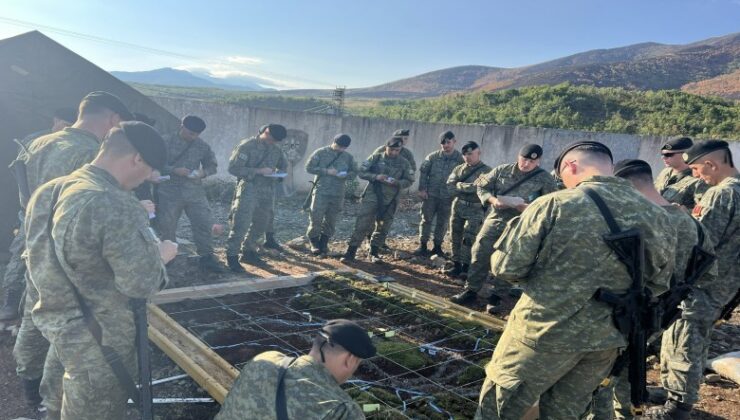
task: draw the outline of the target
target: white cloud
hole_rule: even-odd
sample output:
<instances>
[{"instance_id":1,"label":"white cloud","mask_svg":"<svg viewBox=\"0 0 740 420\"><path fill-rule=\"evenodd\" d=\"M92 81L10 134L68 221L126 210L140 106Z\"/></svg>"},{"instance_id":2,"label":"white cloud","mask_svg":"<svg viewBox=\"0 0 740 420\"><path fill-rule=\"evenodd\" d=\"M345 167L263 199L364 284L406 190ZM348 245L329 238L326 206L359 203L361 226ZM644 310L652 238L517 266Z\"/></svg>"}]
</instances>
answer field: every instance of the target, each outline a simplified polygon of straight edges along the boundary
<instances>
[{"instance_id":1,"label":"white cloud","mask_svg":"<svg viewBox=\"0 0 740 420\"><path fill-rule=\"evenodd\" d=\"M259 65L263 63L262 59L257 57L239 56L228 56L225 61L236 64L249 65Z\"/></svg>"}]
</instances>

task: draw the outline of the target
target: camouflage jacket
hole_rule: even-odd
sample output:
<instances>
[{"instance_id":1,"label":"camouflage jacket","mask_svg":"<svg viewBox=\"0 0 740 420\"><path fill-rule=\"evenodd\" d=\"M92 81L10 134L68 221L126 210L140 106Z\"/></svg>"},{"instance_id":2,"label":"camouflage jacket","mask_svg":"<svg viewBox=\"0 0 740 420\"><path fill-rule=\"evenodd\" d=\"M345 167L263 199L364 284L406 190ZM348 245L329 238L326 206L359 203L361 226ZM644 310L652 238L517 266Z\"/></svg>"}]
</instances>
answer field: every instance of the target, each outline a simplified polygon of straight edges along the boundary
<instances>
[{"instance_id":1,"label":"camouflage jacket","mask_svg":"<svg viewBox=\"0 0 740 420\"><path fill-rule=\"evenodd\" d=\"M390 204L397 197L400 190L408 188L413 184L414 180L408 161L399 156L395 158L391 158L383 154L374 154L361 164L359 171L359 177L370 182L366 187L362 196L362 201L377 201L377 195L374 190L374 183L379 183L382 193L384 205ZM375 181L375 177L380 174L384 174L395 179L396 182L394 186L389 185Z\"/></svg>"},{"instance_id":2,"label":"camouflage jacket","mask_svg":"<svg viewBox=\"0 0 740 420\"><path fill-rule=\"evenodd\" d=\"M259 140L256 136L248 139L242 140L232 153L229 161L228 172L238 178L239 182L237 188L243 189L248 186L268 192L272 191L279 178L263 176L256 173L258 169L265 167L273 168L281 172L286 170L288 164L284 154L280 148L274 144L270 144L265 141Z\"/></svg>"},{"instance_id":3,"label":"camouflage jacket","mask_svg":"<svg viewBox=\"0 0 740 420\"><path fill-rule=\"evenodd\" d=\"M548 194L557 190L557 184L553 177L544 170L511 191L505 191L528 174L520 171L516 163L512 164L504 164L496 167L483 177L479 177L477 181L477 193L481 203L486 204L491 197L495 197L505 192L507 196L514 196L519 197L530 203L539 197ZM496 220L504 224L521 213L515 209L511 208L497 209L491 206L486 219Z\"/></svg>"},{"instance_id":4,"label":"camouflage jacket","mask_svg":"<svg viewBox=\"0 0 740 420\"><path fill-rule=\"evenodd\" d=\"M217 163L215 155L211 148L206 142L199 138L195 139L192 144L188 141L181 138L178 133L175 133L164 137L167 147L167 152L168 162L161 175L170 175L172 178L161 185L201 184L201 178L191 178L177 175L173 173L173 169L182 167L190 170L190 171L202 169L206 176L214 175L217 171Z\"/></svg>"},{"instance_id":5,"label":"camouflage jacket","mask_svg":"<svg viewBox=\"0 0 740 420\"><path fill-rule=\"evenodd\" d=\"M345 187L345 182L354 178L357 174L357 168L352 155L345 151L338 152L332 149L331 146L325 146L313 152L306 163L305 168L308 173L316 176L314 193L323 195L334 196L340 196L344 195ZM333 176L326 173L326 169L334 168L338 172L346 172L346 177Z\"/></svg>"},{"instance_id":6,"label":"camouflage jacket","mask_svg":"<svg viewBox=\"0 0 740 420\"><path fill-rule=\"evenodd\" d=\"M338 384L329 371L322 365L317 363L309 356L301 356L291 363L284 377L284 385L288 417L294 419L352 420L365 418L361 409ZM275 408L279 367L286 356L276 351L269 351L258 355L243 367L215 420L275 420L277 416Z\"/></svg>"},{"instance_id":7,"label":"camouflage jacket","mask_svg":"<svg viewBox=\"0 0 740 420\"><path fill-rule=\"evenodd\" d=\"M101 142L96 136L85 130L68 127L61 130L33 140L28 147L29 154L25 158L27 175L30 191L32 192L41 185L55 178L68 175L75 170L92 161L98 153Z\"/></svg>"},{"instance_id":8,"label":"camouflage jacket","mask_svg":"<svg viewBox=\"0 0 740 420\"><path fill-rule=\"evenodd\" d=\"M657 294L667 291L675 262L676 232L666 211L646 199L626 181L612 177L594 176L583 181L577 188L559 191L537 199L517 218L511 221L495 245L491 263L493 273L496 277L521 285L524 293L512 311L505 332L535 350L572 352L593 351L624 347L627 341L613 324L612 307L593 298L595 292L601 287L616 293L624 293L631 284L631 279L625 266L603 240L603 235L611 232L596 205L581 189L587 186L596 190L612 211L621 229L640 228L647 252L644 270L647 286Z\"/></svg>"},{"instance_id":9,"label":"camouflage jacket","mask_svg":"<svg viewBox=\"0 0 740 420\"><path fill-rule=\"evenodd\" d=\"M407 160L410 166L411 174L414 175L417 169L416 163L412 152L406 147L402 147L400 154L400 156ZM383 155L385 152L385 145L381 145L372 153L378 155Z\"/></svg>"},{"instance_id":10,"label":"camouflage jacket","mask_svg":"<svg viewBox=\"0 0 740 420\"><path fill-rule=\"evenodd\" d=\"M706 229L715 246L718 263L718 278L712 289L712 296L720 298L723 304L731 298L740 285L740 175L736 175L726 178L717 185L709 188L700 201L694 208L692 213L702 224Z\"/></svg>"},{"instance_id":11,"label":"camouflage jacket","mask_svg":"<svg viewBox=\"0 0 740 420\"><path fill-rule=\"evenodd\" d=\"M692 219L690 215L684 208L673 205L669 205L664 207L672 221L677 233L677 243L675 255L675 268L673 276L675 284L683 283L685 280L686 269L694 247L698 242L697 225L701 228L704 236L702 246L704 250L711 253L715 253L714 245L705 228ZM707 273L696 281L695 286L705 290L711 294L711 289L717 276L717 264L715 262Z\"/></svg>"},{"instance_id":12,"label":"camouflage jacket","mask_svg":"<svg viewBox=\"0 0 740 420\"><path fill-rule=\"evenodd\" d=\"M481 161L476 165L470 167L467 163L463 163L455 167L446 182L450 196L469 202L479 202L479 198L477 194L477 189L476 180L493 169ZM460 181L465 179L465 183Z\"/></svg>"},{"instance_id":13,"label":"camouflage jacket","mask_svg":"<svg viewBox=\"0 0 740 420\"><path fill-rule=\"evenodd\" d=\"M27 237L28 272L32 283L38 293L39 299L32 312L34 323L51 342L60 343L68 342L79 343L91 334L84 321L81 307L75 293L75 289L101 327L103 345L114 348L133 349L135 337L135 326L128 298L147 298L165 285L167 280L165 268L161 260L155 235L149 227L147 214L133 194L122 189L114 177L103 169L88 164L68 176L43 185L30 199L25 221ZM61 184L61 191L55 208L51 233L53 242L49 238L48 224L53 190L57 184Z\"/></svg>"},{"instance_id":14,"label":"camouflage jacket","mask_svg":"<svg viewBox=\"0 0 740 420\"><path fill-rule=\"evenodd\" d=\"M692 176L691 169L687 169L681 172L675 172L672 168L668 167L661 171L654 183L655 187L666 200L670 202L682 205L688 209L692 209L696 203L700 202L701 196L708 190L708 185L701 180Z\"/></svg>"},{"instance_id":15,"label":"camouflage jacket","mask_svg":"<svg viewBox=\"0 0 740 420\"><path fill-rule=\"evenodd\" d=\"M447 187L446 181L455 167L463 163L462 155L459 151L455 150L449 155L445 154L441 149L426 156L419 169L419 191L426 191L430 197L448 199L452 198Z\"/></svg>"}]
</instances>

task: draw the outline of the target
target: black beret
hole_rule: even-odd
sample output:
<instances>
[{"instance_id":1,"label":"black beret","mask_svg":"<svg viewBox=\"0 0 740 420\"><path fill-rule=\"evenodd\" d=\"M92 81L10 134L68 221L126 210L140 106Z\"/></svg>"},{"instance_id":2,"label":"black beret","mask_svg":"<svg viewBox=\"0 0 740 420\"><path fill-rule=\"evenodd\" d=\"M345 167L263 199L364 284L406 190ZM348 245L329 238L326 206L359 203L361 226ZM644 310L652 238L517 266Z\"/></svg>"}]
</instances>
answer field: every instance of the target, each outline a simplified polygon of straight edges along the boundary
<instances>
[{"instance_id":1,"label":"black beret","mask_svg":"<svg viewBox=\"0 0 740 420\"><path fill-rule=\"evenodd\" d=\"M543 153L542 147L536 144L525 144L519 151L519 156L524 157L530 159L537 159L541 157Z\"/></svg>"},{"instance_id":2,"label":"black beret","mask_svg":"<svg viewBox=\"0 0 740 420\"><path fill-rule=\"evenodd\" d=\"M330 342L341 346L355 356L362 359L367 359L376 355L376 350L369 336L368 332L355 323L345 319L335 319L327 322L321 330L320 334Z\"/></svg>"},{"instance_id":3,"label":"black beret","mask_svg":"<svg viewBox=\"0 0 740 420\"><path fill-rule=\"evenodd\" d=\"M133 115L133 120L143 122L153 127L156 123L155 119L148 116L148 115L136 112L134 112Z\"/></svg>"},{"instance_id":4,"label":"black beret","mask_svg":"<svg viewBox=\"0 0 740 420\"><path fill-rule=\"evenodd\" d=\"M627 177L632 175L641 174L646 174L652 176L652 170L650 165L646 162L642 160L638 159L626 159L617 162L614 167L614 176L621 177Z\"/></svg>"},{"instance_id":5,"label":"black beret","mask_svg":"<svg viewBox=\"0 0 740 420\"><path fill-rule=\"evenodd\" d=\"M570 144L563 150L555 161L554 166L555 171L559 176L561 163L565 155L571 151L578 149L579 150L583 150L601 153L609 156L610 159L613 163L613 156L610 149L605 145L599 142L593 141L578 141Z\"/></svg>"},{"instance_id":6,"label":"black beret","mask_svg":"<svg viewBox=\"0 0 740 420\"><path fill-rule=\"evenodd\" d=\"M346 134L342 133L338 134L334 137L333 142L342 147L347 147L351 144L351 140L350 136Z\"/></svg>"},{"instance_id":7,"label":"black beret","mask_svg":"<svg viewBox=\"0 0 740 420\"><path fill-rule=\"evenodd\" d=\"M191 131L198 133L202 133L206 128L206 124L204 120L199 117L192 115L186 115L182 120L182 126Z\"/></svg>"},{"instance_id":8,"label":"black beret","mask_svg":"<svg viewBox=\"0 0 740 420\"><path fill-rule=\"evenodd\" d=\"M403 146L403 139L400 137L395 136L390 138L386 141L386 146L394 148L398 147L399 148Z\"/></svg>"},{"instance_id":9,"label":"black beret","mask_svg":"<svg viewBox=\"0 0 740 420\"><path fill-rule=\"evenodd\" d=\"M83 98L82 102L86 102L106 108L119 115L120 118L125 121L129 121L135 119L131 113L121 100L116 96L110 93L102 91L95 91L88 94Z\"/></svg>"},{"instance_id":10,"label":"black beret","mask_svg":"<svg viewBox=\"0 0 740 420\"><path fill-rule=\"evenodd\" d=\"M259 131L260 135L269 129L270 135L274 140L281 141L287 136L287 131L285 127L279 124L268 124L260 127Z\"/></svg>"},{"instance_id":11,"label":"black beret","mask_svg":"<svg viewBox=\"0 0 740 420\"><path fill-rule=\"evenodd\" d=\"M693 144L692 138L686 137L679 137L667 141L662 147L661 150L672 151L680 151L689 149Z\"/></svg>"},{"instance_id":12,"label":"black beret","mask_svg":"<svg viewBox=\"0 0 740 420\"><path fill-rule=\"evenodd\" d=\"M463 145L461 151L464 154L479 148L479 146L476 142L472 141L470 141Z\"/></svg>"},{"instance_id":13,"label":"black beret","mask_svg":"<svg viewBox=\"0 0 740 420\"><path fill-rule=\"evenodd\" d=\"M150 126L142 122L137 121L121 122L119 126L128 140L141 156L146 163L154 169L161 171L167 163L167 152L164 140L156 130Z\"/></svg>"},{"instance_id":14,"label":"black beret","mask_svg":"<svg viewBox=\"0 0 740 420\"><path fill-rule=\"evenodd\" d=\"M78 110L74 108L60 108L54 111L54 117L61 120L71 123L76 122L77 118L77 114Z\"/></svg>"},{"instance_id":15,"label":"black beret","mask_svg":"<svg viewBox=\"0 0 740 420\"><path fill-rule=\"evenodd\" d=\"M397 129L393 134L394 137L410 136L410 130L408 129Z\"/></svg>"},{"instance_id":16,"label":"black beret","mask_svg":"<svg viewBox=\"0 0 740 420\"><path fill-rule=\"evenodd\" d=\"M704 155L720 150L727 150L729 153L729 145L727 142L719 140L709 140L696 143L685 152L682 156L684 161L688 164L690 164L694 162Z\"/></svg>"},{"instance_id":17,"label":"black beret","mask_svg":"<svg viewBox=\"0 0 740 420\"><path fill-rule=\"evenodd\" d=\"M447 140L454 139L455 137L454 133L453 132L448 130L449 131L447 131L440 133L439 138L441 144L442 144Z\"/></svg>"}]
</instances>

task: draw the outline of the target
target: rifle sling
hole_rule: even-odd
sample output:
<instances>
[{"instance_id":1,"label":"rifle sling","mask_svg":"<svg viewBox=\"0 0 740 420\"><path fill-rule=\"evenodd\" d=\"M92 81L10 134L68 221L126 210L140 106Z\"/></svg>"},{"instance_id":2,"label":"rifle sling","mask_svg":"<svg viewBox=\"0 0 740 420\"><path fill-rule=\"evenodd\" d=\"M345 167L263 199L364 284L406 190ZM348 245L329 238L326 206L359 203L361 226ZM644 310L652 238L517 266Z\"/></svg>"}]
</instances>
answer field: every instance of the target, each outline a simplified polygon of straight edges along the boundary
<instances>
[{"instance_id":1,"label":"rifle sling","mask_svg":"<svg viewBox=\"0 0 740 420\"><path fill-rule=\"evenodd\" d=\"M465 183L475 174L481 170L481 169L485 166L481 164L479 167L470 172L468 175L458 181L458 182ZM515 184L515 186L518 186L520 184Z\"/></svg>"},{"instance_id":2,"label":"rifle sling","mask_svg":"<svg viewBox=\"0 0 740 420\"><path fill-rule=\"evenodd\" d=\"M297 358L285 357L279 366L278 377L277 390L276 394L275 407L277 420L289 420L287 408L287 401L286 399L284 382L285 376L289 367Z\"/></svg>"},{"instance_id":3,"label":"rifle sling","mask_svg":"<svg viewBox=\"0 0 740 420\"><path fill-rule=\"evenodd\" d=\"M113 348L103 345L102 340L102 329L77 289L65 273L65 275L79 305L83 315L84 321L90 332L100 347L104 358L118 380L120 385L124 389L135 404L140 404L140 393L134 380L123 363L123 360L119 353ZM62 182L58 182L54 187L52 194L52 198L49 218L47 224L47 233L50 243L50 247L59 267L62 268L61 263L57 254L52 233L53 217L55 213L57 203L61 192Z\"/></svg>"},{"instance_id":4,"label":"rifle sling","mask_svg":"<svg viewBox=\"0 0 740 420\"><path fill-rule=\"evenodd\" d=\"M184 149L177 155L173 158L174 159L169 160L169 165L172 166L181 158L183 157L195 142L196 141L190 141L187 145L185 149Z\"/></svg>"},{"instance_id":5,"label":"rifle sling","mask_svg":"<svg viewBox=\"0 0 740 420\"><path fill-rule=\"evenodd\" d=\"M512 185L496 195L499 196L499 195L504 196L535 176L544 171L543 169L538 167L524 176L523 178L516 182Z\"/></svg>"},{"instance_id":6,"label":"rifle sling","mask_svg":"<svg viewBox=\"0 0 740 420\"><path fill-rule=\"evenodd\" d=\"M607 224L610 230L614 234L622 232L614 217L612 213L602 198L597 192L590 188L583 188L583 192L595 203Z\"/></svg>"}]
</instances>

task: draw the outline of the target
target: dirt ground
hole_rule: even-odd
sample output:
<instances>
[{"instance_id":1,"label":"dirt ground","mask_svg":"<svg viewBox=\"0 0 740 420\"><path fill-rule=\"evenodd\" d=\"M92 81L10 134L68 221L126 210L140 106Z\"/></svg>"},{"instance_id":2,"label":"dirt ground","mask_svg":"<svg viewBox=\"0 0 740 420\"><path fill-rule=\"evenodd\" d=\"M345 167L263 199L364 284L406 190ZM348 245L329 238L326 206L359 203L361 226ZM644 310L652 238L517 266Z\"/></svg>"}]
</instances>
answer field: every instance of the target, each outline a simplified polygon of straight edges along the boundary
<instances>
[{"instance_id":1,"label":"dirt ground","mask_svg":"<svg viewBox=\"0 0 740 420\"><path fill-rule=\"evenodd\" d=\"M361 249L357 261L350 266L378 276L389 276L403 284L447 298L462 289L463 281L448 278L427 259L413 258L409 253L418 245L416 241L419 218L419 202L407 197L402 200L388 243L393 252L387 254L383 264L373 264L365 260L367 250ZM315 271L347 268L338 261L338 255L343 252L354 225L357 203L348 202L337 227L337 232L329 248L337 254L337 258L320 259L307 254L305 246L285 247L283 253L264 253L267 265L263 267L245 266L250 276L260 277L300 274ZM38 418L39 414L25 407L19 382L14 372L15 367L11 352L14 338L10 332L3 329L0 335L0 419ZM701 385L701 399L691 416L695 419L740 419L740 392L737 384L724 380L716 383ZM188 220L183 218L178 231L181 253L169 267L171 287L232 281L243 277L230 274L213 274L199 272L196 258L191 257L193 246L186 240L190 237ZM304 235L308 217L300 211L304 196L279 199L275 222L276 236L282 243ZM155 406L155 416L160 419L195 418L211 419L219 407L214 403L172 404ZM740 312L736 311L731 321L715 328L709 356L740 350ZM154 397L208 397L190 378L154 386ZM160 351L154 347L152 361L154 380L184 373ZM217 202L212 204L215 220L220 223L226 223L228 207ZM499 309L501 317L505 319L516 301L503 290L504 299ZM216 241L219 258L223 261L223 245L226 237L218 237ZM649 378L654 384L659 373L651 368ZM483 310L486 301L480 300L472 308ZM136 418L134 409L129 418ZM228 192L220 195L228 197Z\"/></svg>"}]
</instances>

